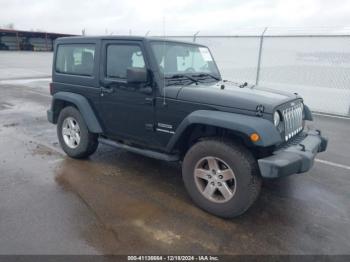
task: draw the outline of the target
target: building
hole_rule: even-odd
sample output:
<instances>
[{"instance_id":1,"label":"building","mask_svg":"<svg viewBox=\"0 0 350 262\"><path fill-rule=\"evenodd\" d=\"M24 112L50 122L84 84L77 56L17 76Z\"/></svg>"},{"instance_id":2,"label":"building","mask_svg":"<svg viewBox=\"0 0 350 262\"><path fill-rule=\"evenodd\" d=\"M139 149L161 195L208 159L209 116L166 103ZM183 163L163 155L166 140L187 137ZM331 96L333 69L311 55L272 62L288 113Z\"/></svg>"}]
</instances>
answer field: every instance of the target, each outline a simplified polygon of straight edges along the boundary
<instances>
[{"instance_id":1,"label":"building","mask_svg":"<svg viewBox=\"0 0 350 262\"><path fill-rule=\"evenodd\" d=\"M8 29L0 29L0 50L16 50L39 51L53 51L53 43L56 38L61 37L68 36L72 36L72 35L56 33L42 32L27 31L23 31Z\"/></svg>"}]
</instances>

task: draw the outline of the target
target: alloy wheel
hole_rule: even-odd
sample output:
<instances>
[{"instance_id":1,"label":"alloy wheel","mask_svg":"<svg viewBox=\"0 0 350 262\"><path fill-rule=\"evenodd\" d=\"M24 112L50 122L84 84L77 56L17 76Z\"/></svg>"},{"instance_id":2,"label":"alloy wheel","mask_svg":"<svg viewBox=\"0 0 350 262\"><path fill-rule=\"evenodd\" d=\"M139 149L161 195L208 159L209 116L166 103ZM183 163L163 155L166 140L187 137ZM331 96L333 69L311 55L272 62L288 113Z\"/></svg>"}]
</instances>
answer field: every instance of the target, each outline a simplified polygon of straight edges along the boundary
<instances>
[{"instance_id":1,"label":"alloy wheel","mask_svg":"<svg viewBox=\"0 0 350 262\"><path fill-rule=\"evenodd\" d=\"M195 166L194 173L194 177L196 185L198 189L203 196L211 201L218 203L224 203L230 200L234 196L236 189L236 182L235 175L232 169L221 159L216 157L209 156L203 158L199 160Z\"/></svg>"},{"instance_id":2,"label":"alloy wheel","mask_svg":"<svg viewBox=\"0 0 350 262\"><path fill-rule=\"evenodd\" d=\"M62 134L65 144L69 147L73 149L77 148L79 145L81 138L80 128L78 123L77 120L72 117L66 117L68 118L64 119L62 127Z\"/></svg>"}]
</instances>

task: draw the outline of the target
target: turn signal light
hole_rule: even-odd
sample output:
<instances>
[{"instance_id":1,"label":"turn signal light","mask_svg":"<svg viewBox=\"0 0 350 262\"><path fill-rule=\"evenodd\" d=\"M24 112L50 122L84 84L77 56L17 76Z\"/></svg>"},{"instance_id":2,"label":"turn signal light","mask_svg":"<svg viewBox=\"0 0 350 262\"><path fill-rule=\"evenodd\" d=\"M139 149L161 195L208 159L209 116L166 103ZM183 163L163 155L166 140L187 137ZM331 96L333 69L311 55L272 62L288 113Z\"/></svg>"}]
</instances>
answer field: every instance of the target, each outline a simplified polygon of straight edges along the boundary
<instances>
[{"instance_id":1,"label":"turn signal light","mask_svg":"<svg viewBox=\"0 0 350 262\"><path fill-rule=\"evenodd\" d=\"M252 133L250 136L250 140L253 142L256 142L260 140L260 136L256 133Z\"/></svg>"}]
</instances>

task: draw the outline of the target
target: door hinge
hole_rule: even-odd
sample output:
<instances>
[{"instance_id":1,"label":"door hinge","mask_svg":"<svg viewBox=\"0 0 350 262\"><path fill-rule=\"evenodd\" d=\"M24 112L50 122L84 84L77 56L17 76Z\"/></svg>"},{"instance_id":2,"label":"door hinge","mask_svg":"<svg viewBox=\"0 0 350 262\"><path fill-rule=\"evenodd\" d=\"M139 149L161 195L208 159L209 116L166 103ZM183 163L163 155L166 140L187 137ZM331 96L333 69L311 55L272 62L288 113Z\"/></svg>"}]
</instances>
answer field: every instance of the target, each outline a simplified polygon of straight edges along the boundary
<instances>
[{"instance_id":1,"label":"door hinge","mask_svg":"<svg viewBox=\"0 0 350 262\"><path fill-rule=\"evenodd\" d=\"M145 104L152 105L154 105L155 99L151 97L146 97L145 100Z\"/></svg>"},{"instance_id":2,"label":"door hinge","mask_svg":"<svg viewBox=\"0 0 350 262\"><path fill-rule=\"evenodd\" d=\"M146 124L145 125L145 129L147 130L154 131L154 124L148 123Z\"/></svg>"}]
</instances>

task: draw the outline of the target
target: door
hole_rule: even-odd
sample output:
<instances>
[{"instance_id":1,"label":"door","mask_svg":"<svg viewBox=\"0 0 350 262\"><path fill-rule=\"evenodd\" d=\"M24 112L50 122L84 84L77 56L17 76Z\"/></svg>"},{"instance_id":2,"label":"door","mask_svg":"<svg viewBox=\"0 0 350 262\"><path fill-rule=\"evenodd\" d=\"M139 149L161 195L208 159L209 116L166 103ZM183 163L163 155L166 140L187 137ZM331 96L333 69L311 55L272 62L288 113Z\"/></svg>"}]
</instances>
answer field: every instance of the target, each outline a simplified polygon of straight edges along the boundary
<instances>
[{"instance_id":1,"label":"door","mask_svg":"<svg viewBox=\"0 0 350 262\"><path fill-rule=\"evenodd\" d=\"M145 58L142 42L133 41L105 40L102 45L102 57L103 64L100 76L101 93L99 106L100 118L108 136L117 139L127 139L142 144L153 140L154 132L153 133L154 116L153 91L151 87L151 83L128 83L126 77L128 68L147 68L147 62Z\"/></svg>"}]
</instances>

